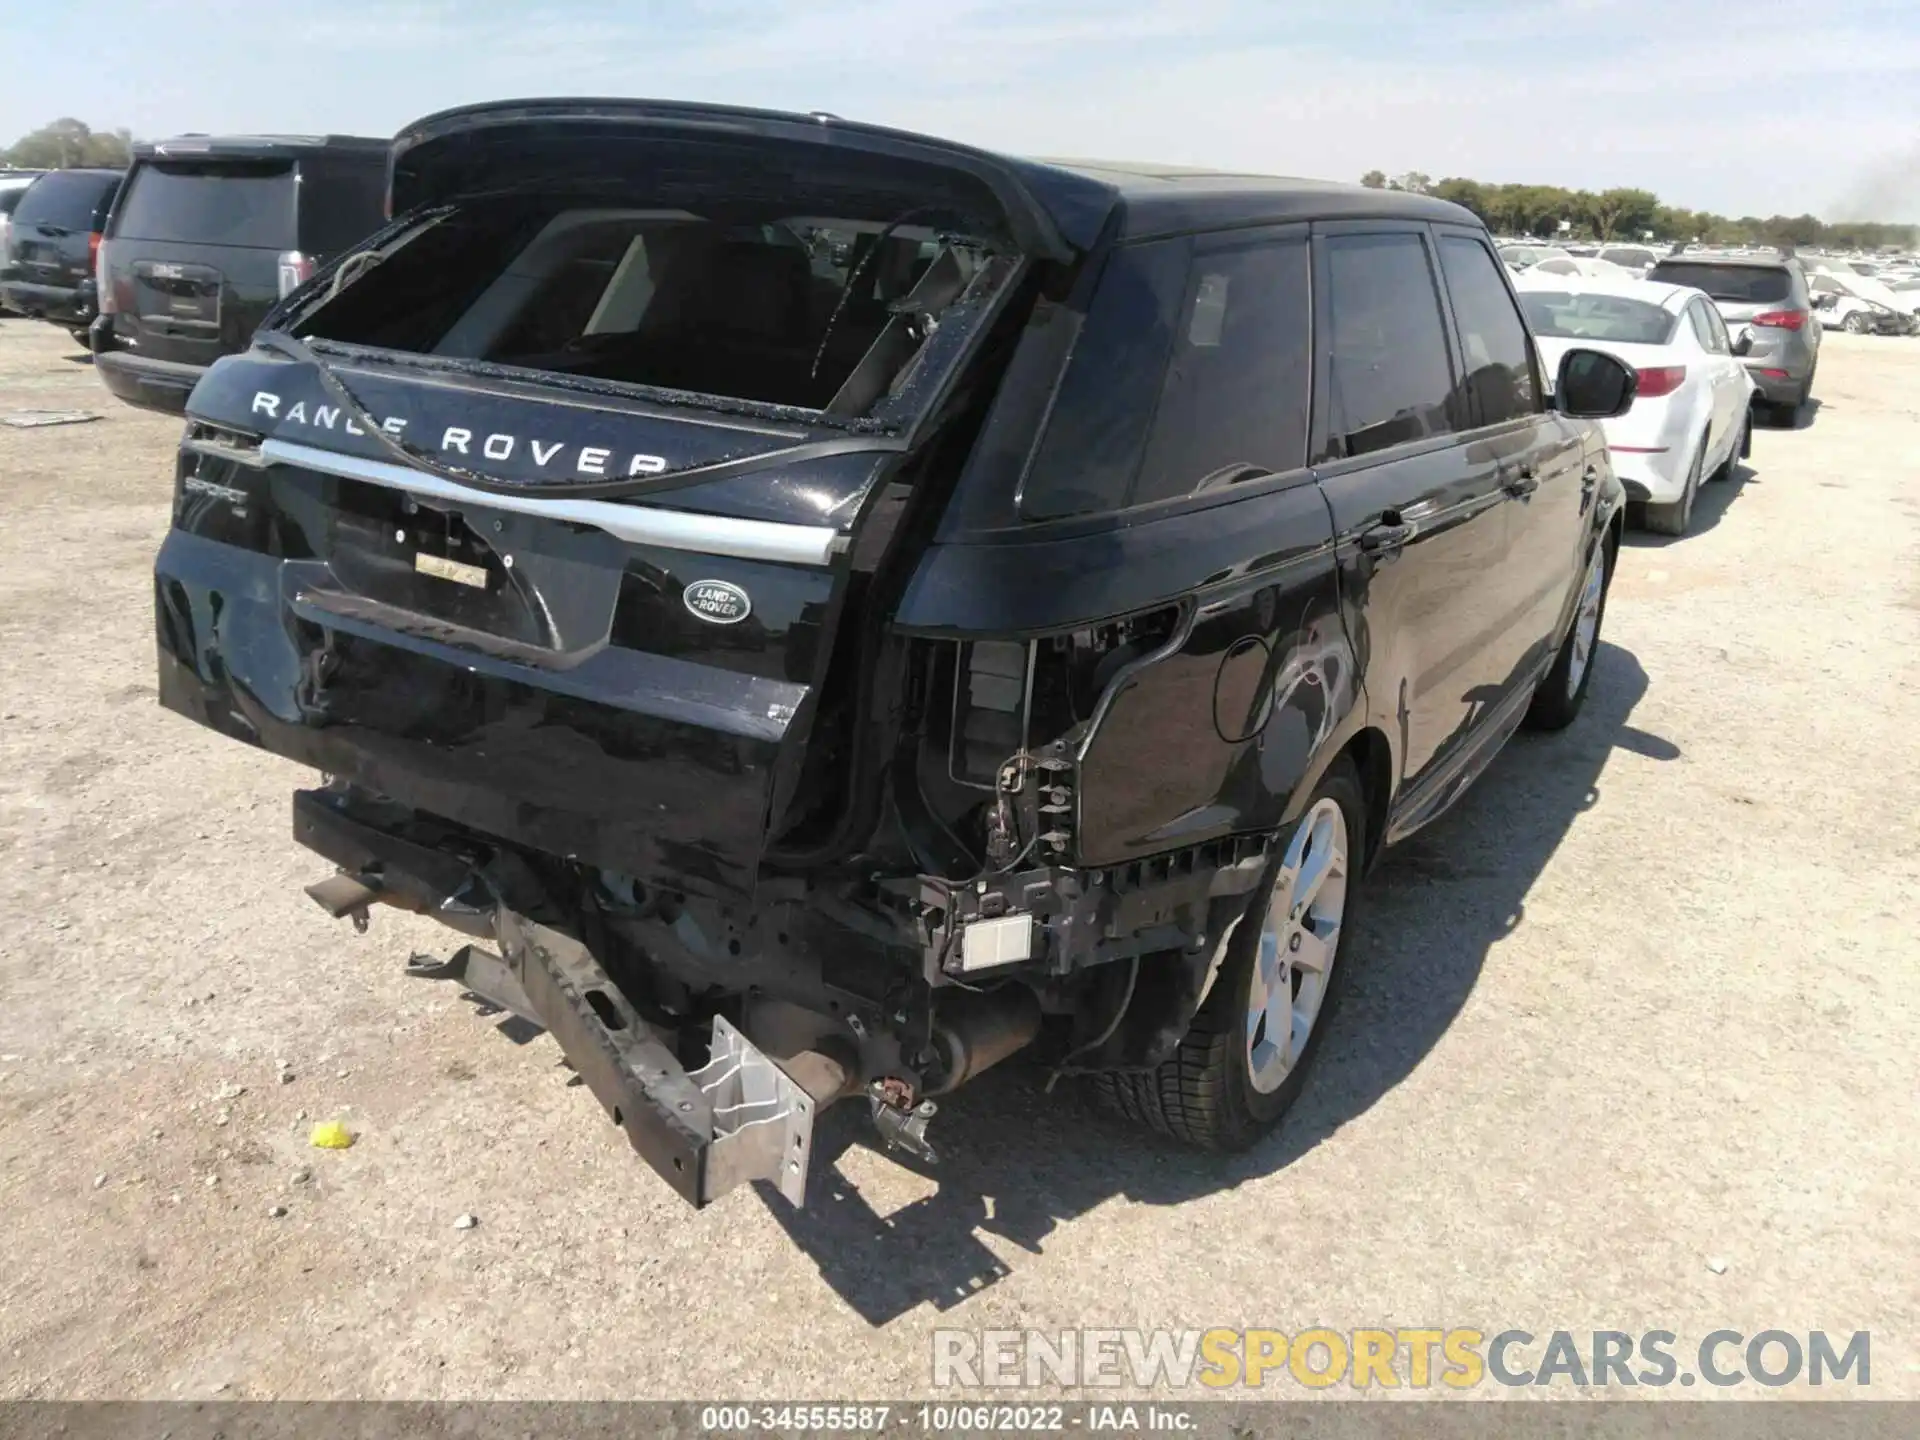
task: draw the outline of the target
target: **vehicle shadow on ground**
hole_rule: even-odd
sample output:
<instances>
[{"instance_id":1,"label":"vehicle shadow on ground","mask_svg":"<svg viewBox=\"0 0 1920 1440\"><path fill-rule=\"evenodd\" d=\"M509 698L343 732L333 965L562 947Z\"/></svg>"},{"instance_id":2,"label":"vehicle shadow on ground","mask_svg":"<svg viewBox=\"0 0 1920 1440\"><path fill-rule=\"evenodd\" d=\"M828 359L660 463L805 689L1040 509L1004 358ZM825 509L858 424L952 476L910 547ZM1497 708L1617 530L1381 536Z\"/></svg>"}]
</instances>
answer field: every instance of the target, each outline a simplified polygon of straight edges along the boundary
<instances>
[{"instance_id":1,"label":"vehicle shadow on ground","mask_svg":"<svg viewBox=\"0 0 1920 1440\"><path fill-rule=\"evenodd\" d=\"M1729 479L1702 484L1697 494L1686 535L1674 537L1664 536L1630 525L1625 534L1625 545L1634 549L1657 550L1685 544L1717 526L1748 486L1763 483L1756 471L1746 462L1736 461Z\"/></svg>"},{"instance_id":2,"label":"vehicle shadow on ground","mask_svg":"<svg viewBox=\"0 0 1920 1440\"><path fill-rule=\"evenodd\" d=\"M1598 799L1600 774L1616 748L1663 761L1678 757L1677 747L1628 723L1648 684L1633 654L1603 642L1584 714L1570 730L1555 736L1519 735L1451 814L1388 854L1370 878L1348 958L1357 965L1301 1097L1279 1132L1243 1156L1217 1156L1181 1149L1099 1110L1087 1082L1065 1082L1051 1097L1042 1093L1043 1077L1012 1062L945 1100L927 1135L942 1157L934 1167L891 1155L936 1188L889 1214L879 1214L836 1164L851 1148L878 1148L862 1104L852 1101L822 1115L815 1139L806 1210L796 1211L764 1186L764 1203L831 1288L872 1325L880 1326L926 1303L947 1310L1012 1272L985 1237L1039 1258L1055 1228L1121 1196L1137 1204L1170 1205L1272 1176L1366 1111L1410 1075L1451 1024L1471 994L1490 948L1525 921L1526 896L1571 827Z\"/></svg>"},{"instance_id":3,"label":"vehicle shadow on ground","mask_svg":"<svg viewBox=\"0 0 1920 1440\"><path fill-rule=\"evenodd\" d=\"M1801 430L1812 427L1819 411L1823 408L1824 401L1817 397L1810 397L1803 402L1795 413L1793 423L1789 426L1777 427L1782 429Z\"/></svg>"}]
</instances>

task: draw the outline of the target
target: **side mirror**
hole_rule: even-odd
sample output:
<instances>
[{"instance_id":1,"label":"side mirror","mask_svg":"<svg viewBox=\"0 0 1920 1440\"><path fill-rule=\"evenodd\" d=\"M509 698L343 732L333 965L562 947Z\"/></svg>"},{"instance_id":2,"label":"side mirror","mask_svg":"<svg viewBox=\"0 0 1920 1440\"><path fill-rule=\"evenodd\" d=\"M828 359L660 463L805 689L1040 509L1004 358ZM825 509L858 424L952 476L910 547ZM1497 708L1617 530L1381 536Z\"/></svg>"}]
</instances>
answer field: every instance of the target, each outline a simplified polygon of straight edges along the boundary
<instances>
[{"instance_id":1,"label":"side mirror","mask_svg":"<svg viewBox=\"0 0 1920 1440\"><path fill-rule=\"evenodd\" d=\"M1750 331L1743 331L1731 344L1731 353L1736 356L1745 356L1751 352L1753 344L1753 337Z\"/></svg>"},{"instance_id":2,"label":"side mirror","mask_svg":"<svg viewBox=\"0 0 1920 1440\"><path fill-rule=\"evenodd\" d=\"M1638 390L1638 375L1634 369L1612 355L1589 349L1571 349L1565 353L1559 365L1555 396L1555 409L1571 418L1604 419L1624 414L1631 406Z\"/></svg>"}]
</instances>

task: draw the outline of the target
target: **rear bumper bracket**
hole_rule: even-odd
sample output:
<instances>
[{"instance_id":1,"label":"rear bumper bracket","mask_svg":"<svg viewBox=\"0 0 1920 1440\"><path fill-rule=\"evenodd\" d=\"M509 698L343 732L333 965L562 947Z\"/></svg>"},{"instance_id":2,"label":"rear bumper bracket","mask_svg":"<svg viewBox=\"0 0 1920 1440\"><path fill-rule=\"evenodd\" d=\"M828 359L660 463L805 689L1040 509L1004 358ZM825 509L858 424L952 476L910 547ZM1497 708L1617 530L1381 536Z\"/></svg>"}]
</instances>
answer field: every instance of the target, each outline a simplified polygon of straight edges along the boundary
<instances>
[{"instance_id":1,"label":"rear bumper bracket","mask_svg":"<svg viewBox=\"0 0 1920 1440\"><path fill-rule=\"evenodd\" d=\"M804 1089L722 1017L714 1018L711 1059L689 1074L670 1047L635 1010L582 943L502 907L496 913L496 930L506 962L535 1013L592 1092L624 1131L634 1150L685 1199L699 1208L750 1179L772 1181L795 1207L803 1205L815 1103Z\"/></svg>"}]
</instances>

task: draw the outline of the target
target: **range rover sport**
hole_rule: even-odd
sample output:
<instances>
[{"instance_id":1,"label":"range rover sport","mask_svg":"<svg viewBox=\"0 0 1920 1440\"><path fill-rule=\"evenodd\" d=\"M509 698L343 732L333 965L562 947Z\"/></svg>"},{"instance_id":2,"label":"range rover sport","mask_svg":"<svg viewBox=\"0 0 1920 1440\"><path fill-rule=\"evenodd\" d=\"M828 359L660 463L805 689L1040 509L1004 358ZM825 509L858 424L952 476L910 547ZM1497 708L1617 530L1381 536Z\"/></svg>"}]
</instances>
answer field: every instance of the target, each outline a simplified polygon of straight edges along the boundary
<instances>
[{"instance_id":1,"label":"range rover sport","mask_svg":"<svg viewBox=\"0 0 1920 1440\"><path fill-rule=\"evenodd\" d=\"M337 868L308 893L361 928L381 903L434 915L466 939L447 961L418 966L545 1026L640 1155L695 1205L755 1178L801 1203L815 1113L859 1098L888 1142L926 1156L937 1098L1013 1055L1095 1082L1121 1110L1199 1146L1244 1147L1273 1125L1298 1090L1351 957L1347 932L1375 857L1450 806L1518 726L1570 724L1589 686L1624 501L1595 425L1631 404L1634 373L1603 353L1573 349L1549 387L1497 253L1470 213L1418 194L1117 164L1040 164L834 119L644 101L543 101L471 107L420 120L394 142L389 226L333 261L268 315L248 352L217 361L193 392L155 589L161 701L186 717L324 772L293 800L294 835Z\"/></svg>"}]
</instances>

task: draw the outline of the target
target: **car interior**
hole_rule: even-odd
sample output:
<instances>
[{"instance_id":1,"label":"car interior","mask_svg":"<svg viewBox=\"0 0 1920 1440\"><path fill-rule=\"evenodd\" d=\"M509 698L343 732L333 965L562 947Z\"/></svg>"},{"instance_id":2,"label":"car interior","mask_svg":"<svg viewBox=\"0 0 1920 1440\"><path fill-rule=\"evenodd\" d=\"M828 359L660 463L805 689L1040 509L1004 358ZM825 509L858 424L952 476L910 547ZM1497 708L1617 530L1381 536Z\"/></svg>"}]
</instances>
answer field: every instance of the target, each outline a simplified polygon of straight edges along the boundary
<instances>
[{"instance_id":1,"label":"car interior","mask_svg":"<svg viewBox=\"0 0 1920 1440\"><path fill-rule=\"evenodd\" d=\"M757 223L707 219L683 212L570 207L552 215L531 235L462 251L456 261L474 277L455 304L436 304L430 291L416 307L418 324L361 326L352 306L337 315L322 307L305 333L428 354L629 384L851 414L863 413L897 378L940 314L979 274L988 251L914 226L794 217ZM403 292L392 283L368 287L360 280L342 298L368 288L396 300ZM406 265L381 278L398 282Z\"/></svg>"}]
</instances>

